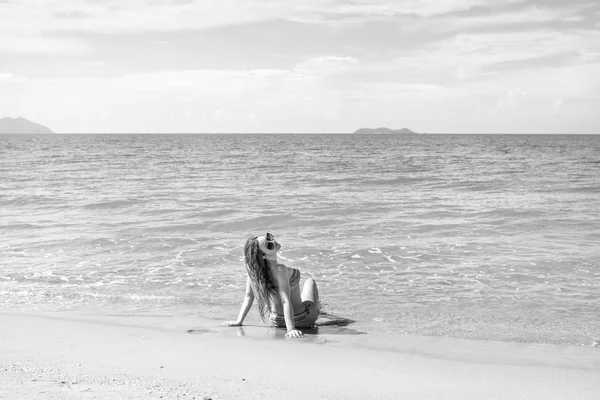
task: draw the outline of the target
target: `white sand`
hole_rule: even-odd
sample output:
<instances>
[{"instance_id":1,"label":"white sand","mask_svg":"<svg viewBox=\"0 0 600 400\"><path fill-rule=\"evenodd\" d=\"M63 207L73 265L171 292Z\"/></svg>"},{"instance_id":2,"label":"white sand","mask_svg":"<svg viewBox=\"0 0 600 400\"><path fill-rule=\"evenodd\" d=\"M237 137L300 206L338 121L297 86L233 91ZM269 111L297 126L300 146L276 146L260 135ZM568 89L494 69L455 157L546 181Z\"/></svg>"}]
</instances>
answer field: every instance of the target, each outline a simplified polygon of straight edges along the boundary
<instances>
[{"instance_id":1,"label":"white sand","mask_svg":"<svg viewBox=\"0 0 600 400\"><path fill-rule=\"evenodd\" d=\"M0 313L0 399L304 399L583 399L598 400L600 396L600 349L541 345L527 345L376 334L360 335L343 335L353 331L326 327L316 335L308 335L303 339L281 339L282 332L264 327L225 328L217 322L187 318L149 317L87 317L62 314ZM185 331L192 328L197 330L191 334Z\"/></svg>"}]
</instances>

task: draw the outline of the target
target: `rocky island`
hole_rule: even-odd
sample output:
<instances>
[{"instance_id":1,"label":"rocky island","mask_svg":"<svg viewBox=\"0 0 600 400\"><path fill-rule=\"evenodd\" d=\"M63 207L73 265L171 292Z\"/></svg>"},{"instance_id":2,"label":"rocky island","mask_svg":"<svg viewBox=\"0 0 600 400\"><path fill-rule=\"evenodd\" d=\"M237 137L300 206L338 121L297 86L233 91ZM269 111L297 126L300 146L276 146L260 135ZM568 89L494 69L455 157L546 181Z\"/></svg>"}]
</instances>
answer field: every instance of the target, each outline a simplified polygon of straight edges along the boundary
<instances>
[{"instance_id":1,"label":"rocky island","mask_svg":"<svg viewBox=\"0 0 600 400\"><path fill-rule=\"evenodd\" d=\"M0 134L52 134L53 132L48 128L44 126L28 120L22 117L14 118L5 117L0 119Z\"/></svg>"},{"instance_id":2,"label":"rocky island","mask_svg":"<svg viewBox=\"0 0 600 400\"><path fill-rule=\"evenodd\" d=\"M379 128L361 128L355 131L354 134L370 134L368 135L377 134L402 135L416 135L420 133L414 132L407 128L403 128L395 130L383 127Z\"/></svg>"}]
</instances>

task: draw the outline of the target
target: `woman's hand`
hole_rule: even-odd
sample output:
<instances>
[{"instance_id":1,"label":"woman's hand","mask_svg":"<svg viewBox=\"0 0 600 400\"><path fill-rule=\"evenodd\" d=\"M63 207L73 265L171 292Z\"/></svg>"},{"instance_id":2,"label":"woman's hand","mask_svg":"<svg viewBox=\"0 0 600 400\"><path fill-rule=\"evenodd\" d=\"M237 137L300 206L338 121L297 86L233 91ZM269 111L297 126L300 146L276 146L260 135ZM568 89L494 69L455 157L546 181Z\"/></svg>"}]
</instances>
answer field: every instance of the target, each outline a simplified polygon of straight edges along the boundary
<instances>
[{"instance_id":1,"label":"woman's hand","mask_svg":"<svg viewBox=\"0 0 600 400\"><path fill-rule=\"evenodd\" d=\"M303 334L301 331L294 329L292 329L286 333L285 337L299 338L303 336Z\"/></svg>"},{"instance_id":2,"label":"woman's hand","mask_svg":"<svg viewBox=\"0 0 600 400\"><path fill-rule=\"evenodd\" d=\"M241 322L233 321L229 321L225 323L226 326L231 327L237 327L242 326L242 324Z\"/></svg>"}]
</instances>

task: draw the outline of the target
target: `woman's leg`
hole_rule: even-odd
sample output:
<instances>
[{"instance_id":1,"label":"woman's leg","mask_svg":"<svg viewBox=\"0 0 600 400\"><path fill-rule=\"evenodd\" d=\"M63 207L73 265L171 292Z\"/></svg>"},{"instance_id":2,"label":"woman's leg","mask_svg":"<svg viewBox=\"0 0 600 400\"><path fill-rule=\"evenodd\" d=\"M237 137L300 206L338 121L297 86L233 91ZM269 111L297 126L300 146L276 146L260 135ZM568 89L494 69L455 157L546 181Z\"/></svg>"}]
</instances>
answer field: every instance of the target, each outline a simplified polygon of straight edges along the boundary
<instances>
[{"instance_id":1,"label":"woman's leg","mask_svg":"<svg viewBox=\"0 0 600 400\"><path fill-rule=\"evenodd\" d=\"M320 309L320 303L317 286L314 279L310 278L305 281L302 289L301 298L308 311L308 315L301 321L298 322L297 327L302 328L308 328L313 326L318 317Z\"/></svg>"},{"instance_id":2,"label":"woman's leg","mask_svg":"<svg viewBox=\"0 0 600 400\"><path fill-rule=\"evenodd\" d=\"M308 305L308 302L313 303L310 305L315 305L319 306L319 298L318 291L316 283L313 278L310 278L305 281L301 294L301 298L304 304Z\"/></svg>"}]
</instances>

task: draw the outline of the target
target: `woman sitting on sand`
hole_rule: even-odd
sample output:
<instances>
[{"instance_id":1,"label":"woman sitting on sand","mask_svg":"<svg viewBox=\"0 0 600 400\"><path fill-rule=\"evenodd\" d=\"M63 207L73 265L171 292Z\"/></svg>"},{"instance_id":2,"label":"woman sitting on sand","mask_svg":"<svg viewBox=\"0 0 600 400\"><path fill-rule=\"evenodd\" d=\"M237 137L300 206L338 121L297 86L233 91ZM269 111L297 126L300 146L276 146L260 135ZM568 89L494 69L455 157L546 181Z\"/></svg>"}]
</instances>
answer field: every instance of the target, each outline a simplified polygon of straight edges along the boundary
<instances>
[{"instance_id":1,"label":"woman sitting on sand","mask_svg":"<svg viewBox=\"0 0 600 400\"><path fill-rule=\"evenodd\" d=\"M262 320L264 323L268 316L270 326L287 327L286 337L301 337L303 333L296 328L309 328L313 326L319 314L320 305L316 283L312 278L306 279L300 294L300 271L294 268L290 268L278 262L277 253L282 246L268 233L264 236L252 237L248 238L244 246L245 264L248 275L246 286L246 294L237 320L228 323L229 326L241 326L256 297L259 311Z\"/></svg>"}]
</instances>

